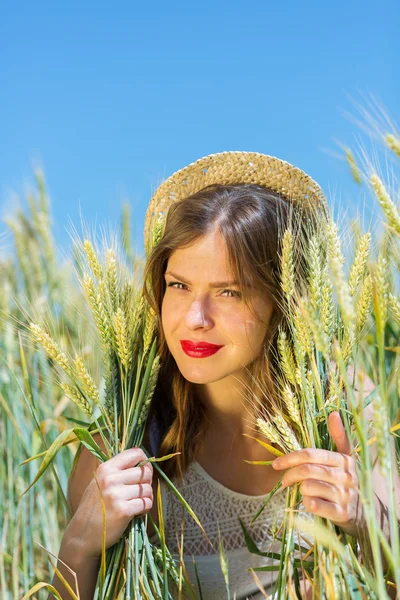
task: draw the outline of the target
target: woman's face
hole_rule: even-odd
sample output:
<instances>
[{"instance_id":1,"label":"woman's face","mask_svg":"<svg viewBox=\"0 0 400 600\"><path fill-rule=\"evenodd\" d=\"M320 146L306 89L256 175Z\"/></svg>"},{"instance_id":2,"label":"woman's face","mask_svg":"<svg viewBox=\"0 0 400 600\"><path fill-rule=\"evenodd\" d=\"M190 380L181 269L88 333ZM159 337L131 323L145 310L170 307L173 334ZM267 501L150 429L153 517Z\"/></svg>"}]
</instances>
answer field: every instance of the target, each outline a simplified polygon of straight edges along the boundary
<instances>
[{"instance_id":1,"label":"woman's face","mask_svg":"<svg viewBox=\"0 0 400 600\"><path fill-rule=\"evenodd\" d=\"M244 368L259 355L273 309L272 301L261 296L259 291L251 290L251 295L256 314L262 317L266 325L256 320L241 298L240 289L237 284L228 284L235 279L229 270L227 250L224 239L219 232L213 232L204 236L188 248L175 250L170 256L165 273L166 289L162 304L162 324L167 344L183 376L192 383L203 384L218 381L231 375L244 376ZM184 350L191 342L205 342L221 346L219 350L211 355L187 354Z\"/></svg>"}]
</instances>

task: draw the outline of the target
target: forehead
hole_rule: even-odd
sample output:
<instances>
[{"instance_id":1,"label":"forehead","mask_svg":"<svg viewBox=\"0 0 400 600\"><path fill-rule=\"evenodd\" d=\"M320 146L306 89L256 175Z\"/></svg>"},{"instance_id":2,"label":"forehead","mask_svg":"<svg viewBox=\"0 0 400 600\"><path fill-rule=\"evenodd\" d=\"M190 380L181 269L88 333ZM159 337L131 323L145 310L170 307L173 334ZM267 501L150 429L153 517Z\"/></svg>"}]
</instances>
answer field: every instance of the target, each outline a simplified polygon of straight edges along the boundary
<instances>
[{"instance_id":1,"label":"forehead","mask_svg":"<svg viewBox=\"0 0 400 600\"><path fill-rule=\"evenodd\" d=\"M177 249L171 253L168 261L167 270L178 270L179 274L182 270L189 270L189 272L196 272L206 274L232 276L234 275L229 266L229 259L228 252L224 238L220 233L213 232L200 238L187 247Z\"/></svg>"}]
</instances>

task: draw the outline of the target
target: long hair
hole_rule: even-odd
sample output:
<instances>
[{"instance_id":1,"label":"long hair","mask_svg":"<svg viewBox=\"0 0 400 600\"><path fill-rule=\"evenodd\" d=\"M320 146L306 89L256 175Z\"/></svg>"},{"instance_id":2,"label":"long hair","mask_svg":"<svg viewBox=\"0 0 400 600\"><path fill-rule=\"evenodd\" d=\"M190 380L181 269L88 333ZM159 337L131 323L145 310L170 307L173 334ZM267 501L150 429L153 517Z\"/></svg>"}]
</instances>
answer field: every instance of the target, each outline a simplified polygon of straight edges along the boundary
<instances>
[{"instance_id":1,"label":"long hair","mask_svg":"<svg viewBox=\"0 0 400 600\"><path fill-rule=\"evenodd\" d=\"M175 452L181 452L178 456L162 464L164 471L180 480L201 446L207 424L207 413L205 405L194 396L194 385L182 376L173 357L169 351L162 328L161 308L166 286L164 276L170 255L179 248L187 247L203 236L215 230L221 233L226 244L229 266L239 283L243 300L254 316L248 284L264 292L273 302L273 309L259 356L247 366L252 380L247 393L258 393L260 389L264 390L262 401L267 405L275 399L274 374L279 369L277 357L278 326L284 327L283 297L280 285L280 262L282 234L290 226L295 243L296 275L299 282L305 277L304 255L304 238L309 230L310 222L315 222L318 211L306 204L290 202L283 196L267 188L253 184L213 185L207 187L181 201L172 204L169 208L162 237L149 256L144 271L144 294L156 312L158 319L158 350L161 362L161 369L152 401L149 419L155 420L161 433L161 442L157 455L161 456Z\"/></svg>"}]
</instances>

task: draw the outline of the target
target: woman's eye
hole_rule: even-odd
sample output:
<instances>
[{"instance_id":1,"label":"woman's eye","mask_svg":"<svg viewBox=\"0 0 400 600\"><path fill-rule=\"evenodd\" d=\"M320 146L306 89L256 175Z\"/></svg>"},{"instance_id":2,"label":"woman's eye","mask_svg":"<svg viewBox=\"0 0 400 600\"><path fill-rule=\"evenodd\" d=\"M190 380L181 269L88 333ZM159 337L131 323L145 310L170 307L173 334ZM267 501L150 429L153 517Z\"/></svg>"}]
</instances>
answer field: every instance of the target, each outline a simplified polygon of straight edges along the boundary
<instances>
[{"instance_id":1,"label":"woman's eye","mask_svg":"<svg viewBox=\"0 0 400 600\"><path fill-rule=\"evenodd\" d=\"M235 297L241 298L241 293L237 291L228 289L222 291L222 295L223 294L227 293L232 295L228 296L224 296L232 298ZM168 282L167 287L183 286L183 288L175 288L178 289L182 289L186 287L186 285L179 282Z\"/></svg>"},{"instance_id":2,"label":"woman's eye","mask_svg":"<svg viewBox=\"0 0 400 600\"><path fill-rule=\"evenodd\" d=\"M228 290L230 289L226 290L223 290L223 293L227 292L233 295L231 296L228 297L239 297L240 299L241 295L240 292L232 290Z\"/></svg>"},{"instance_id":3,"label":"woman's eye","mask_svg":"<svg viewBox=\"0 0 400 600\"><path fill-rule=\"evenodd\" d=\"M176 285L180 285L184 286L186 285L178 282L171 282L167 284L167 287L174 287ZM182 288L178 288L176 289L180 289Z\"/></svg>"}]
</instances>

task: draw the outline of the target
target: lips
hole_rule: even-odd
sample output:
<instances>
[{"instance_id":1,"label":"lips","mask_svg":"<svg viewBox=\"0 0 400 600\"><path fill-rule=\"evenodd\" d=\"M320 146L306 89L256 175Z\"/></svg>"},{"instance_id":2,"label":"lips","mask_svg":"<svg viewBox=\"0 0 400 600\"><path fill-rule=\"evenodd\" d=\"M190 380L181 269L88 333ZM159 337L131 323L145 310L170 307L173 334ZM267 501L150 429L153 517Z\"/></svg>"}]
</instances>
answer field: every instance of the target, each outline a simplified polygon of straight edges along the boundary
<instances>
[{"instance_id":1,"label":"lips","mask_svg":"<svg viewBox=\"0 0 400 600\"><path fill-rule=\"evenodd\" d=\"M180 340L181 345L184 352L188 355L197 358L209 356L217 352L220 348L224 347L221 345L217 345L205 342L193 342L189 340Z\"/></svg>"}]
</instances>

